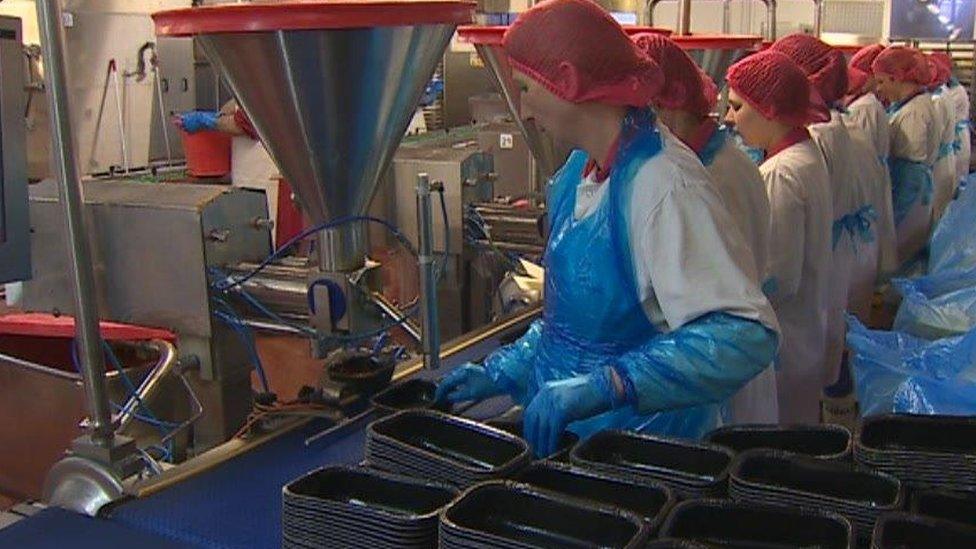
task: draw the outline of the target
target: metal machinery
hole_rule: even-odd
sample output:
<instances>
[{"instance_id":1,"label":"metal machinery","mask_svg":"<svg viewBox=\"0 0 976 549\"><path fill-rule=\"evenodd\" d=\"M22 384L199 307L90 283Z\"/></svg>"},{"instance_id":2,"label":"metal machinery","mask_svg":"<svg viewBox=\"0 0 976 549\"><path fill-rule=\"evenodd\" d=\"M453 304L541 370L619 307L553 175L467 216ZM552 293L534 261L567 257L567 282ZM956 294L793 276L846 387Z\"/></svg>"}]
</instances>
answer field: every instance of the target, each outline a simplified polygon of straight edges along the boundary
<instances>
[{"instance_id":1,"label":"metal machinery","mask_svg":"<svg viewBox=\"0 0 976 549\"><path fill-rule=\"evenodd\" d=\"M0 66L6 70L0 71L0 156L0 230L0 282L25 279L30 271L29 223L26 208L27 184L25 140L25 123L23 117L25 99L24 88L24 73L18 69L22 64L22 32L20 19L0 16Z\"/></svg>"},{"instance_id":2,"label":"metal machinery","mask_svg":"<svg viewBox=\"0 0 976 549\"><path fill-rule=\"evenodd\" d=\"M367 209L405 131L422 92L457 25L472 20L472 4L448 1L415 3L393 10L379 3L361 13L355 5L307 3L284 6L254 5L177 10L155 14L158 36L193 36L231 87L281 171L292 184L308 220L314 224L314 251L307 260L273 256L264 198L258 193L218 186L93 181L86 183L82 203L73 153L62 66L56 62L47 67L59 164L59 185L50 181L32 188L30 209L35 225L30 247L36 251L32 279L24 285L23 307L28 310L72 314L78 319L80 362L86 384L92 433L73 445L73 455L53 470L45 490L53 502L89 512L118 494L121 479L133 472L134 440L118 436L105 393L105 368L94 321L100 319L167 328L177 335L179 373L193 372L193 396L204 408L193 428L192 451L197 454L232 437L251 410L250 363L232 322L221 322L221 302L253 290L270 309L262 329L307 336L313 356L322 357L352 336L403 324L410 335L422 340L425 365L435 369L440 358L435 276L445 266L435 254L433 219L439 194L458 212L462 195L486 182L490 168L482 156L459 153L447 161L462 170L409 174L404 199L416 203L415 244L419 251L421 332L403 312L380 296L378 263L367 258ZM61 17L57 2L40 3L47 59L60 59ZM399 162L396 171L412 171L412 164ZM192 405L182 412L184 418L196 415ZM157 397L140 388L141 398Z\"/></svg>"},{"instance_id":3,"label":"metal machinery","mask_svg":"<svg viewBox=\"0 0 976 549\"><path fill-rule=\"evenodd\" d=\"M201 536L232 532L245 540L250 529L224 525L235 518L210 497L217 490L259 485L267 491L258 502L250 491L239 496L246 520L254 507L277 509L282 478L337 458L331 454L362 435L361 416L328 418L309 431L298 422L284 423L279 431L217 445L231 437L251 408L250 363L235 330L220 319L220 299L240 299L243 289L270 309L270 318L241 320L255 328L308 338L313 356L323 356L351 335L402 325L407 334L422 341L425 356L399 364L394 378L431 374L421 368L477 359L515 337L538 312L532 309L439 345L438 337L468 330L469 325L438 327L437 300L441 311L467 318L484 316L483 308L455 292L485 249L535 256L541 253L542 184L562 159L551 142L519 120L517 91L499 39L505 28L463 28L461 38L473 43L539 168L539 178L524 187L533 198L521 206L494 203L495 169L472 133L456 132L398 146L411 115L457 24L470 22L474 6L458 1L437 0L402 4L325 2L243 4L162 12L154 15L159 36L193 36L234 92L281 171L291 183L313 228L313 249L307 258L272 256L265 201L258 193L224 187L101 181L86 183L81 201L65 98L64 68L55 63L48 70L59 157L59 185L49 181L31 190L33 280L24 286L25 308L72 313L77 319L80 364L88 402L89 431L47 478L50 502L90 514L124 494L135 497L102 509L112 522L162 533L161 515ZM134 441L122 432L106 403L118 388L106 374L95 321L101 319L163 327L177 334L176 348L161 345L137 394L150 403L166 391L157 380L176 374L180 418L193 424L191 459L151 478L132 478ZM415 306L400 309L380 295L379 264L367 256L367 233L375 240L385 230L364 218L375 194L378 208L403 229L402 239L419 249L419 327L409 317ZM717 80L744 50L758 46L760 37L678 37ZM61 44L57 1L40 1L47 59L59 59ZM344 443L311 451L324 422ZM435 291L438 270L450 280ZM122 408L131 415L137 404L131 397ZM447 226L437 215L442 196ZM519 266L505 263L502 271L519 271ZM468 221L481 219L473 235Z\"/></svg>"}]
</instances>

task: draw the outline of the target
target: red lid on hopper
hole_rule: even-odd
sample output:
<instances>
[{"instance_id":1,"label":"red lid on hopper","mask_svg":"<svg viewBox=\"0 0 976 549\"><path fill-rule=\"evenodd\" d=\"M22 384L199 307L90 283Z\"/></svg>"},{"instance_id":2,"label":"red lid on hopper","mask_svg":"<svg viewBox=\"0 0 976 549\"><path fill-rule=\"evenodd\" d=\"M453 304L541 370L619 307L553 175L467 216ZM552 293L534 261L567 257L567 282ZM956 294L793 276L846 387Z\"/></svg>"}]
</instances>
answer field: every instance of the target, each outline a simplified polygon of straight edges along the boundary
<instances>
[{"instance_id":1,"label":"red lid on hopper","mask_svg":"<svg viewBox=\"0 0 976 549\"><path fill-rule=\"evenodd\" d=\"M157 36L190 36L199 34L272 31L283 30L310 30L343 29L434 24L463 24L472 22L476 3L458 0L358 0L325 1L324 0L263 3L233 4L160 11L152 15L155 22Z\"/></svg>"},{"instance_id":2,"label":"red lid on hopper","mask_svg":"<svg viewBox=\"0 0 976 549\"><path fill-rule=\"evenodd\" d=\"M507 26L486 26L468 25L459 27L458 34L461 41L472 44L501 45L504 34L509 27ZM637 34L648 33L661 34L667 36L671 34L672 30L653 27L626 25L621 26L629 36L633 36Z\"/></svg>"},{"instance_id":3,"label":"red lid on hopper","mask_svg":"<svg viewBox=\"0 0 976 549\"><path fill-rule=\"evenodd\" d=\"M758 47L762 44L762 40L761 36L741 35L687 35L671 36L671 39L684 49L734 50L747 49L753 49Z\"/></svg>"},{"instance_id":4,"label":"red lid on hopper","mask_svg":"<svg viewBox=\"0 0 976 549\"><path fill-rule=\"evenodd\" d=\"M507 26L487 26L467 25L458 28L458 36L460 41L473 44L501 45L502 43L504 34L509 27Z\"/></svg>"}]
</instances>

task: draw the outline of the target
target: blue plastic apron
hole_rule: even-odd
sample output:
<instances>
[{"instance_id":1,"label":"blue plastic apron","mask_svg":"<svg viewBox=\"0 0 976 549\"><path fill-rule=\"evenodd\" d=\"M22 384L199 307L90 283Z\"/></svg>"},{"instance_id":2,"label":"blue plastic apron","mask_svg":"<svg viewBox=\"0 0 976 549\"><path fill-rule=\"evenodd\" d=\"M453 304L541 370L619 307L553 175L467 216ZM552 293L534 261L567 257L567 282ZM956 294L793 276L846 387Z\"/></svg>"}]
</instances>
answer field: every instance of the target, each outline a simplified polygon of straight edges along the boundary
<instances>
[{"instance_id":1,"label":"blue plastic apron","mask_svg":"<svg viewBox=\"0 0 976 549\"><path fill-rule=\"evenodd\" d=\"M545 255L546 278L543 316L545 324L537 349L526 402L530 401L540 386L547 382L584 375L613 363L614 359L659 334L647 317L639 297L628 233L627 212L636 172L651 158L662 151L661 137L654 124L654 115L647 109L629 111L624 122L618 155L609 179L605 184L609 186L596 210L582 219L574 220L577 188L582 180L587 154L575 150L554 178L549 199L551 235ZM710 405L680 411L642 415L629 405L571 425L569 429L584 438L604 429L623 429L681 436L699 436L714 424L719 407Z\"/></svg>"}]
</instances>

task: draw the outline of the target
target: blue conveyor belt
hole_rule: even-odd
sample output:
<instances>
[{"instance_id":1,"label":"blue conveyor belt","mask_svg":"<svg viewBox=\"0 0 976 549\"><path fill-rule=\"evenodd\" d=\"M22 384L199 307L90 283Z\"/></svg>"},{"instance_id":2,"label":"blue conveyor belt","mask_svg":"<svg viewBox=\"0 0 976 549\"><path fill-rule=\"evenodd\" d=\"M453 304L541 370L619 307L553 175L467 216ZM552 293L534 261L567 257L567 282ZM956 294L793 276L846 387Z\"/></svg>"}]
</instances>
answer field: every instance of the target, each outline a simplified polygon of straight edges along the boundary
<instances>
[{"instance_id":1,"label":"blue conveyor belt","mask_svg":"<svg viewBox=\"0 0 976 549\"><path fill-rule=\"evenodd\" d=\"M279 548L281 540L281 490L283 485L309 471L327 464L355 464L363 459L367 418L360 424L307 448L303 445L305 438L322 430L322 423L315 422L278 438L206 472L147 497L124 503L111 512L112 521L201 547L214 548Z\"/></svg>"},{"instance_id":2,"label":"blue conveyor belt","mask_svg":"<svg viewBox=\"0 0 976 549\"><path fill-rule=\"evenodd\" d=\"M195 546L173 540L114 522L106 519L93 518L56 508L48 508L33 516L0 530L0 547L14 549L94 549L117 548L159 549L191 549Z\"/></svg>"},{"instance_id":3,"label":"blue conveyor belt","mask_svg":"<svg viewBox=\"0 0 976 549\"><path fill-rule=\"evenodd\" d=\"M323 431L323 421L313 421L198 475L175 484L149 496L120 503L108 512L108 519L94 519L62 510L49 510L0 531L0 548L59 548L119 547L143 549L234 548L279 548L281 543L282 486L307 472L326 465L359 463L364 459L365 428L377 416L370 414L305 448L305 438ZM469 417L485 419L499 414L512 404L507 398L496 398L483 403L465 413Z\"/></svg>"},{"instance_id":4,"label":"blue conveyor belt","mask_svg":"<svg viewBox=\"0 0 976 549\"><path fill-rule=\"evenodd\" d=\"M200 547L215 548L279 548L281 540L281 490L284 485L311 470L330 464L353 464L364 460L365 427L377 417L369 416L317 442L310 448L305 448L304 439L322 430L322 425L317 422L282 436L219 466L148 497L123 503L109 514L112 519L122 524ZM507 409L511 403L506 397L489 400L466 412L466 416L477 418L493 417Z\"/></svg>"}]
</instances>

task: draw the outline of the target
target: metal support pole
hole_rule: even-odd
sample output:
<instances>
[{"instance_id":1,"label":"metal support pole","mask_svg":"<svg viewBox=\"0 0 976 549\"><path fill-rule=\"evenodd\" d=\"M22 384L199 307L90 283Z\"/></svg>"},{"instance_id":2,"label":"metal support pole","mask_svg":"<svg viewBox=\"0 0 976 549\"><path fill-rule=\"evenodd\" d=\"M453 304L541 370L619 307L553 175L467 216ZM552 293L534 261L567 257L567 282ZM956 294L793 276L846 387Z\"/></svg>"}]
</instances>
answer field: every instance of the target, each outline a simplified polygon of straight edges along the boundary
<instances>
[{"instance_id":1,"label":"metal support pole","mask_svg":"<svg viewBox=\"0 0 976 549\"><path fill-rule=\"evenodd\" d=\"M814 36L820 38L822 31L823 5L823 0L813 0L814 4L814 26L813 30Z\"/></svg>"},{"instance_id":2,"label":"metal support pole","mask_svg":"<svg viewBox=\"0 0 976 549\"><path fill-rule=\"evenodd\" d=\"M722 13L723 17L722 22L722 30L723 34L729 34L731 27L731 0L722 0Z\"/></svg>"},{"instance_id":3,"label":"metal support pole","mask_svg":"<svg viewBox=\"0 0 976 549\"><path fill-rule=\"evenodd\" d=\"M766 24L766 39L770 41L775 41L777 37L776 20L776 9L777 7L776 0L762 0L766 8L765 26Z\"/></svg>"},{"instance_id":4,"label":"metal support pole","mask_svg":"<svg viewBox=\"0 0 976 549\"><path fill-rule=\"evenodd\" d=\"M431 194L433 187L427 173L420 173L417 178L417 200L418 216L420 295L422 334L422 347L424 355L424 367L433 370L440 368L440 340L438 316L436 261L433 251L433 220Z\"/></svg>"},{"instance_id":5,"label":"metal support pole","mask_svg":"<svg viewBox=\"0 0 976 549\"><path fill-rule=\"evenodd\" d=\"M55 165L59 183L59 198L65 214L69 255L69 267L75 291L75 336L80 349L80 365L90 418L90 438L95 445L107 448L113 444L113 431L105 378L105 366L99 331L97 304L95 299L94 280L88 237L83 215L83 202L75 158L68 106L66 71L64 61L64 39L61 26L62 14L59 0L37 0L37 7L52 122L51 126L55 152Z\"/></svg>"},{"instance_id":6,"label":"metal support pole","mask_svg":"<svg viewBox=\"0 0 976 549\"><path fill-rule=\"evenodd\" d=\"M691 16L691 0L679 0L678 7L677 24L676 28L678 36L685 36L690 34Z\"/></svg>"}]
</instances>

